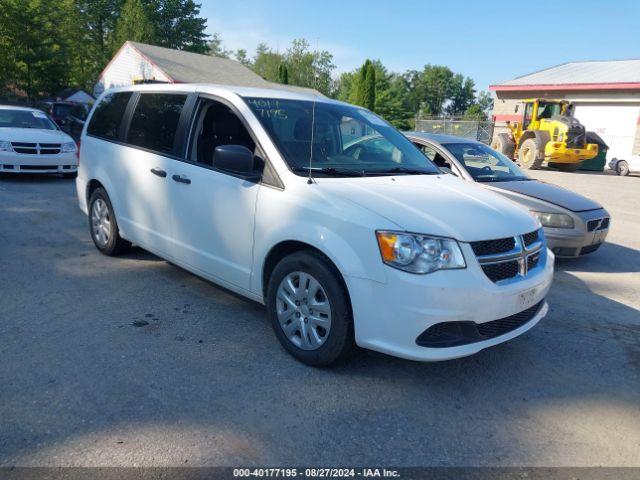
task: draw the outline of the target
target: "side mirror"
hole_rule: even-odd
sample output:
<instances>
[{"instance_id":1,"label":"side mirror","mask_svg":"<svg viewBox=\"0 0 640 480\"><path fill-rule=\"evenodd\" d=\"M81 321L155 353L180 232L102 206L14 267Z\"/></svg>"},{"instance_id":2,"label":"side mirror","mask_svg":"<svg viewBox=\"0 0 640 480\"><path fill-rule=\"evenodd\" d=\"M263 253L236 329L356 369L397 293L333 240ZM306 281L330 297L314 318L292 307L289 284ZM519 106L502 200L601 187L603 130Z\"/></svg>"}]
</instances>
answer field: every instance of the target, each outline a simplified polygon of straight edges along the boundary
<instances>
[{"instance_id":1,"label":"side mirror","mask_svg":"<svg viewBox=\"0 0 640 480\"><path fill-rule=\"evenodd\" d=\"M247 177L259 177L259 172L256 171L255 167L254 154L247 147L240 145L224 145L215 148L213 156L213 164L214 168Z\"/></svg>"}]
</instances>

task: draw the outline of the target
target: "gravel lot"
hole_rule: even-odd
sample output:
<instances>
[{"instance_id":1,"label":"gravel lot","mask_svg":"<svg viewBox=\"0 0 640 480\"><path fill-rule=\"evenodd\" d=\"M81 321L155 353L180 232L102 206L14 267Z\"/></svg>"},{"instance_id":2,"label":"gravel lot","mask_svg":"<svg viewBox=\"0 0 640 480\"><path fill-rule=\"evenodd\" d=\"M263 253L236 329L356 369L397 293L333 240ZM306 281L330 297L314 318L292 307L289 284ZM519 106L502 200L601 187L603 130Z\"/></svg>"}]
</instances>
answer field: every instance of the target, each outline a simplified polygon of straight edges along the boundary
<instances>
[{"instance_id":1,"label":"gravel lot","mask_svg":"<svg viewBox=\"0 0 640 480\"><path fill-rule=\"evenodd\" d=\"M609 243L589 258L558 262L548 318L522 337L469 358L442 363L420 364L364 352L350 363L331 370L312 369L295 362L278 345L262 307L242 299L139 249L116 260L101 256L90 241L85 218L77 208L73 181L42 177L0 177L0 465L252 465L422 465L640 466L640 178L541 171L534 175L589 195L603 203L613 216Z\"/></svg>"}]
</instances>

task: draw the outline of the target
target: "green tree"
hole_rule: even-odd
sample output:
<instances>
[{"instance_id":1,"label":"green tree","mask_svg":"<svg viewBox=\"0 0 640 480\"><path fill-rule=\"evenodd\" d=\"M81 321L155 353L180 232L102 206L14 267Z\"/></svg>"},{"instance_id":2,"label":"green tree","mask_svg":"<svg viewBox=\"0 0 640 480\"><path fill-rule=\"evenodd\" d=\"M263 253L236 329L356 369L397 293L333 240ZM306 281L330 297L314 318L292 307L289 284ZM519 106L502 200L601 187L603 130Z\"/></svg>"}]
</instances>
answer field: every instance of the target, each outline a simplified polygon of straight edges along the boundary
<instances>
[{"instance_id":1,"label":"green tree","mask_svg":"<svg viewBox=\"0 0 640 480\"><path fill-rule=\"evenodd\" d=\"M282 84L289 84L288 71L286 64L282 63L281 63L279 67L278 78L278 82Z\"/></svg>"},{"instance_id":2,"label":"green tree","mask_svg":"<svg viewBox=\"0 0 640 480\"><path fill-rule=\"evenodd\" d=\"M365 92L366 79L367 73L371 64L371 60L367 59L366 60L359 70L355 80L355 93L352 98L354 104L364 106L366 101Z\"/></svg>"},{"instance_id":3,"label":"green tree","mask_svg":"<svg viewBox=\"0 0 640 480\"><path fill-rule=\"evenodd\" d=\"M155 40L157 44L164 47L201 53L209 53L208 36L205 32L206 28L206 19L199 16L201 5L191 0L145 0L145 4L150 12L150 17L155 27Z\"/></svg>"},{"instance_id":4,"label":"green tree","mask_svg":"<svg viewBox=\"0 0 640 480\"><path fill-rule=\"evenodd\" d=\"M229 58L232 52L223 47L222 41L218 33L214 33L211 38L208 44L208 49L207 53L212 56L215 56L225 58Z\"/></svg>"},{"instance_id":5,"label":"green tree","mask_svg":"<svg viewBox=\"0 0 640 480\"><path fill-rule=\"evenodd\" d=\"M234 55L236 60L241 63L241 64L250 68L252 67L252 62L250 58L248 58L247 50L243 49L238 49L235 53Z\"/></svg>"},{"instance_id":6,"label":"green tree","mask_svg":"<svg viewBox=\"0 0 640 480\"><path fill-rule=\"evenodd\" d=\"M477 102L481 107L486 116L490 114L493 109L494 100L492 94L488 92L484 91L480 91L477 98Z\"/></svg>"},{"instance_id":7,"label":"green tree","mask_svg":"<svg viewBox=\"0 0 640 480\"><path fill-rule=\"evenodd\" d=\"M274 82L277 82L279 67L284 61L283 55L280 54L270 49L266 43L260 43L257 48L253 63L253 70L259 75L266 80Z\"/></svg>"},{"instance_id":8,"label":"green tree","mask_svg":"<svg viewBox=\"0 0 640 480\"><path fill-rule=\"evenodd\" d=\"M370 63L368 67L366 72L363 90L363 106L371 111L375 110L376 92L376 71L374 65Z\"/></svg>"},{"instance_id":9,"label":"green tree","mask_svg":"<svg viewBox=\"0 0 640 480\"><path fill-rule=\"evenodd\" d=\"M135 41L145 43L154 44L156 39L156 30L146 7L141 0L125 0L114 28L110 41L112 54L115 54L126 41Z\"/></svg>"},{"instance_id":10,"label":"green tree","mask_svg":"<svg viewBox=\"0 0 640 480\"><path fill-rule=\"evenodd\" d=\"M50 2L46 0L0 0L0 44L2 48L0 62L2 69L0 76L3 81L4 90L22 90L31 98L38 96L53 94L68 83L70 76L70 59L73 46L70 37L68 19L75 17L73 0L62 0L58 2Z\"/></svg>"},{"instance_id":11,"label":"green tree","mask_svg":"<svg viewBox=\"0 0 640 480\"><path fill-rule=\"evenodd\" d=\"M460 74L456 74L451 80L448 90L448 94L447 96L450 102L447 106L446 111L449 115L456 116L464 114L475 102L475 86L473 80Z\"/></svg>"},{"instance_id":12,"label":"green tree","mask_svg":"<svg viewBox=\"0 0 640 480\"><path fill-rule=\"evenodd\" d=\"M466 120L486 120L486 116L480 104L476 103L470 105L464 113L463 118Z\"/></svg>"}]
</instances>

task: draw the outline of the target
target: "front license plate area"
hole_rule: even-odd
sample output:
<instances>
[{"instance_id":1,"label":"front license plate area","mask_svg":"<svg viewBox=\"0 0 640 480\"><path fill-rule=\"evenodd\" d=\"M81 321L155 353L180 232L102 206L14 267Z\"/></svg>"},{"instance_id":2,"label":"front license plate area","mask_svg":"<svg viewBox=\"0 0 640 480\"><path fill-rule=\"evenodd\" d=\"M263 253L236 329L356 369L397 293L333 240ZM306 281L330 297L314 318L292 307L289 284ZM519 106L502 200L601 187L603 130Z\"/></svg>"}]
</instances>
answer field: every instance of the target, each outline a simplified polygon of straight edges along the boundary
<instances>
[{"instance_id":1,"label":"front license plate area","mask_svg":"<svg viewBox=\"0 0 640 480\"><path fill-rule=\"evenodd\" d=\"M526 310L528 308L534 305L538 302L538 295L541 287L537 286L532 288L518 294L517 299L517 305L518 311Z\"/></svg>"}]
</instances>

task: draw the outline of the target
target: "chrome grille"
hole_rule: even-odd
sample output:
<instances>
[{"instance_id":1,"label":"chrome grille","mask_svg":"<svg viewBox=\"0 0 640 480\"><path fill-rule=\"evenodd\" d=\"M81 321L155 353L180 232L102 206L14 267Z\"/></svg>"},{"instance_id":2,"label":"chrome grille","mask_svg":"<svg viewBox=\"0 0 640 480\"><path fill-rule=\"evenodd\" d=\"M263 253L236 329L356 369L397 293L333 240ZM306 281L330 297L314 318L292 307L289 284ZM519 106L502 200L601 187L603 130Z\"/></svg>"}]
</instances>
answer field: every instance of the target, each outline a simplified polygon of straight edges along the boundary
<instances>
[{"instance_id":1,"label":"chrome grille","mask_svg":"<svg viewBox=\"0 0 640 480\"><path fill-rule=\"evenodd\" d=\"M520 236L483 241L471 242L471 246L478 260L483 271L488 278L495 283L505 282L515 278L527 276L529 271L538 267L544 254L544 237L540 229ZM512 247L507 250L507 246Z\"/></svg>"},{"instance_id":2,"label":"chrome grille","mask_svg":"<svg viewBox=\"0 0 640 480\"><path fill-rule=\"evenodd\" d=\"M11 143L13 151L19 154L40 155L50 155L59 154L61 149L61 144L49 143L39 143L17 142L13 142Z\"/></svg>"}]
</instances>

